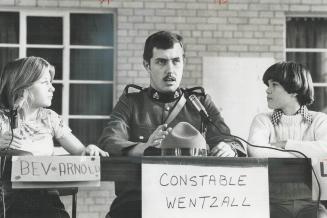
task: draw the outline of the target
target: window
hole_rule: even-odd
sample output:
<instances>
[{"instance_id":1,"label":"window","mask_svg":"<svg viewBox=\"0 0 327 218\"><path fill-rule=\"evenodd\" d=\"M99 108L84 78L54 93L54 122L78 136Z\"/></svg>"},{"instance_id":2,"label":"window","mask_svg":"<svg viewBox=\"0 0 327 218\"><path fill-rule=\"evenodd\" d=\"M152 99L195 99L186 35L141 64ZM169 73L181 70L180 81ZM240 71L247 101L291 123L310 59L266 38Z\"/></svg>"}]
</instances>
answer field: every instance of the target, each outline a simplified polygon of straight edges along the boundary
<instances>
[{"instance_id":1,"label":"window","mask_svg":"<svg viewBox=\"0 0 327 218\"><path fill-rule=\"evenodd\" d=\"M286 19L286 59L290 61L295 61L303 64L307 66L311 72L315 88L315 101L310 107L311 110L327 112L327 18L321 17L294 17Z\"/></svg>"},{"instance_id":2,"label":"window","mask_svg":"<svg viewBox=\"0 0 327 218\"><path fill-rule=\"evenodd\" d=\"M32 56L39 56L44 58L54 65L56 70L54 81L55 92L51 108L61 115L69 125L76 136L85 144L96 143L112 110L113 104L113 82L115 67L114 68L115 40L114 13L102 12L83 12L33 11L25 10L17 12L0 11L0 67L2 68L6 62L19 57Z\"/></svg>"},{"instance_id":3,"label":"window","mask_svg":"<svg viewBox=\"0 0 327 218\"><path fill-rule=\"evenodd\" d=\"M19 53L19 13L15 12L1 12L0 15L0 69L2 70L5 64L10 60L17 58Z\"/></svg>"}]
</instances>

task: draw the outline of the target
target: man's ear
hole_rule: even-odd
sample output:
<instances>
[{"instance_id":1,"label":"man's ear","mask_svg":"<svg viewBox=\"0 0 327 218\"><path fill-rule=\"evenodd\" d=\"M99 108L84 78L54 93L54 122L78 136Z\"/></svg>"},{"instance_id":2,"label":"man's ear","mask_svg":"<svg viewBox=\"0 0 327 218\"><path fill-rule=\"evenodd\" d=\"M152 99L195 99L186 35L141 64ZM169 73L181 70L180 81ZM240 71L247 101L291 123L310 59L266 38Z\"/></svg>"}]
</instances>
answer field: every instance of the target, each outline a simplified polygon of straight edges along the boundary
<instances>
[{"instance_id":1,"label":"man's ear","mask_svg":"<svg viewBox=\"0 0 327 218\"><path fill-rule=\"evenodd\" d=\"M143 65L148 72L150 72L150 66L149 62L148 62L145 60L143 60Z\"/></svg>"}]
</instances>

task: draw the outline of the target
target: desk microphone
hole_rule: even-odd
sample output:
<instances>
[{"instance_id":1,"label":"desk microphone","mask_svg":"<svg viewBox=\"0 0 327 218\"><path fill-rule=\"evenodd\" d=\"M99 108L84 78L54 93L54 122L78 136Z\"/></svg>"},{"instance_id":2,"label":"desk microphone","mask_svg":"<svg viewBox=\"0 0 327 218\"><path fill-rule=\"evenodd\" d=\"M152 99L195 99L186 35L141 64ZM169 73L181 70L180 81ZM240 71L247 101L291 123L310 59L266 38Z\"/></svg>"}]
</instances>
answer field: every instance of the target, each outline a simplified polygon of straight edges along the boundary
<instances>
[{"instance_id":1,"label":"desk microphone","mask_svg":"<svg viewBox=\"0 0 327 218\"><path fill-rule=\"evenodd\" d=\"M11 110L10 113L11 128L14 129L16 129L18 126L18 119L17 114L18 116L17 109L13 109L15 110Z\"/></svg>"},{"instance_id":2,"label":"desk microphone","mask_svg":"<svg viewBox=\"0 0 327 218\"><path fill-rule=\"evenodd\" d=\"M196 110L200 113L202 117L209 121L211 120L208 113L207 112L203 105L199 100L194 94L193 94L188 97L191 102Z\"/></svg>"}]
</instances>

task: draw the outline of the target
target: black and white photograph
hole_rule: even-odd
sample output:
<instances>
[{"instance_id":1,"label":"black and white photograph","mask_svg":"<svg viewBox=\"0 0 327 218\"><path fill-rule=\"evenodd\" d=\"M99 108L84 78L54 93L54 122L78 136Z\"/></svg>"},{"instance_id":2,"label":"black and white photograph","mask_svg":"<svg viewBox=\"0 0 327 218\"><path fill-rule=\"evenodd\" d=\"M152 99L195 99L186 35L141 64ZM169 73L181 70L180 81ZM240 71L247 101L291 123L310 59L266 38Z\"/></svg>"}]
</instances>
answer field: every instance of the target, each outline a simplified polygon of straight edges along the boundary
<instances>
[{"instance_id":1,"label":"black and white photograph","mask_svg":"<svg viewBox=\"0 0 327 218\"><path fill-rule=\"evenodd\" d=\"M246 218L327 218L327 0L0 0L0 218Z\"/></svg>"}]
</instances>

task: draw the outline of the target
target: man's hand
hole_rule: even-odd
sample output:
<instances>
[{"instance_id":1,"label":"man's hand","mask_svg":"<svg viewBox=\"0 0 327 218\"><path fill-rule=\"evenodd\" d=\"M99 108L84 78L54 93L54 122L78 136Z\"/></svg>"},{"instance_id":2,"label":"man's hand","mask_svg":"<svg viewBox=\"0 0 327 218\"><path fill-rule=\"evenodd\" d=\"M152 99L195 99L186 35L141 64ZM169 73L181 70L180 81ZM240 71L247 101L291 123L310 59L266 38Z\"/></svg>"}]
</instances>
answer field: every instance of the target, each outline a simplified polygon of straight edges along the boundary
<instances>
[{"instance_id":1,"label":"man's hand","mask_svg":"<svg viewBox=\"0 0 327 218\"><path fill-rule=\"evenodd\" d=\"M161 143L164 138L170 133L172 129L171 127L167 128L169 126L166 124L165 124L158 126L158 127L150 136L146 144L145 145L146 148L150 147L154 147L159 148L161 147Z\"/></svg>"},{"instance_id":2,"label":"man's hand","mask_svg":"<svg viewBox=\"0 0 327 218\"><path fill-rule=\"evenodd\" d=\"M279 148L285 149L285 148L287 141L278 141L280 142L271 143L271 145L276 147Z\"/></svg>"},{"instance_id":3,"label":"man's hand","mask_svg":"<svg viewBox=\"0 0 327 218\"><path fill-rule=\"evenodd\" d=\"M236 155L236 154L230 145L224 142L220 142L220 143L212 148L210 154L209 154L210 156L225 157L235 157Z\"/></svg>"}]
</instances>

